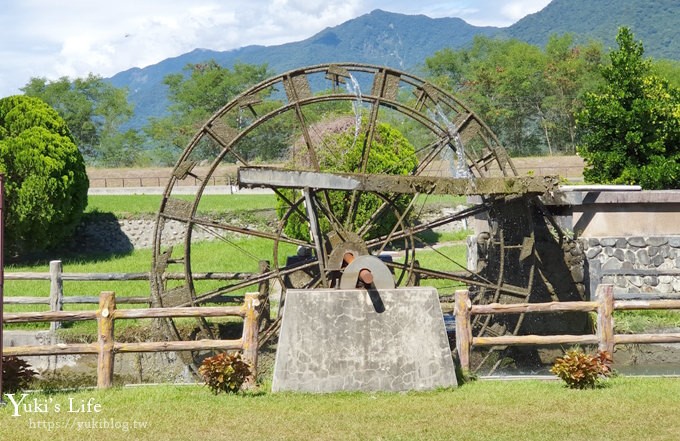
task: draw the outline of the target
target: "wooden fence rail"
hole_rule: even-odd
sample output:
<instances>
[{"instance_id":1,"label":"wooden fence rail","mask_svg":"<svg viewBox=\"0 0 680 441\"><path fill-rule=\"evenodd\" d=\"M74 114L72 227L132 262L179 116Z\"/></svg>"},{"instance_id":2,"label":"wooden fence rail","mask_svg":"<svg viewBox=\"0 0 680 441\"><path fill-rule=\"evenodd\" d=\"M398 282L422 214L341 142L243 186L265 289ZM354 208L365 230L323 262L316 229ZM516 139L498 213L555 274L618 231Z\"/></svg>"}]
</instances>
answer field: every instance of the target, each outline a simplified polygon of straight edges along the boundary
<instances>
[{"instance_id":1,"label":"wooden fence rail","mask_svg":"<svg viewBox=\"0 0 680 441\"><path fill-rule=\"evenodd\" d=\"M31 304L39 304L50 305L50 311L55 312L62 311L65 304L98 304L100 296L65 296L63 281L149 281L151 276L150 272L126 273L64 273L61 260L50 261L49 272L5 272L4 280L41 280L50 281L50 291L48 297L29 296L4 296L4 305ZM192 273L192 280L247 280L251 278L255 278L260 274L242 272L236 273L211 272L207 273ZM149 295L142 296L118 297L117 304L142 304L151 305L152 301ZM211 303L231 303L244 301L242 296L218 296L211 299ZM169 273L164 275L166 280L184 280L186 276L182 273ZM49 327L53 331L61 327L61 320L52 320ZM263 260L260 264L261 273L269 270L269 263Z\"/></svg>"},{"instance_id":2,"label":"wooden fence rail","mask_svg":"<svg viewBox=\"0 0 680 441\"><path fill-rule=\"evenodd\" d=\"M3 356L28 356L82 354L98 354L97 377L97 387L106 389L112 385L115 353L139 352L192 351L213 349L222 350L242 350L244 360L251 365L251 375L248 381L252 384L256 378L257 366L258 326L262 299L260 293L246 293L243 306L158 308L134 309L116 309L116 297L112 291L103 291L99 297L99 308L95 311L61 311L10 313L5 313L2 320L6 323L16 323L58 321L98 320L98 338L96 342L88 344L66 344L6 347L3 351ZM236 340L224 340L206 339L194 341L169 341L124 343L114 341L114 320L127 319L181 317L220 317L222 316L235 316L243 318L243 332L241 338Z\"/></svg>"},{"instance_id":3,"label":"wooden fence rail","mask_svg":"<svg viewBox=\"0 0 680 441\"><path fill-rule=\"evenodd\" d=\"M680 333L650 334L614 334L613 311L618 310L641 310L680 309L680 300L614 300L613 285L598 285L596 292L596 301L505 304L472 305L467 290L456 291L454 310L456 321L456 346L462 370L470 371L470 354L472 347L493 346L515 346L569 344L597 344L599 349L613 354L615 344L676 343L680 343ZM510 314L566 312L566 311L589 312L597 312L596 333L584 335L526 335L518 336L512 335L492 337L473 337L471 319L473 315L484 314Z\"/></svg>"}]
</instances>

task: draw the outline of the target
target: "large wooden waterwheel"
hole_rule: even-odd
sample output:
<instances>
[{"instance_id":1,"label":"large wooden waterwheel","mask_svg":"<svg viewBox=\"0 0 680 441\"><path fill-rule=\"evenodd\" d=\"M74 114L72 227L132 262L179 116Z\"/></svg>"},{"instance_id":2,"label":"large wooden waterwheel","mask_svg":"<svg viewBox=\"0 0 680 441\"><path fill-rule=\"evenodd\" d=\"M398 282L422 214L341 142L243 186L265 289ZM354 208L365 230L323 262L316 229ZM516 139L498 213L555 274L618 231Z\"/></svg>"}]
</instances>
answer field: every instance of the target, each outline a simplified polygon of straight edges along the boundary
<instances>
[{"instance_id":1,"label":"large wooden waterwheel","mask_svg":"<svg viewBox=\"0 0 680 441\"><path fill-rule=\"evenodd\" d=\"M554 180L517 176L511 160L493 132L461 101L441 89L410 74L384 67L359 64L330 64L307 67L281 74L250 88L217 111L197 132L177 162L164 193L157 219L154 243L152 297L157 306L202 305L254 291L267 291L284 301L287 288L335 287L344 268L342 255L379 254L392 271L397 287L415 284L436 286L443 297L464 286L471 287L476 302L507 301L529 301L535 290L536 280L544 278L536 248L535 222L546 224L537 195L555 188ZM278 210L278 217L268 223L237 216L214 218L200 209L211 184L224 182L227 168L237 165L242 186L265 187L272 192L270 211ZM413 167L405 174L395 175L393 170L374 170L372 165L380 152L371 147L380 139L383 123L397 129L413 147ZM480 263L473 269L455 253L458 248L432 240L433 232L460 223L487 222L488 232L479 236ZM520 333L522 319L508 323L480 317L475 324L476 333ZM456 211L447 210L424 216L433 199L447 205L452 195L477 196L479 201ZM353 138L353 156L339 148L328 133L340 127ZM341 176L327 164L353 160L348 170L356 174ZM263 157L274 157L277 169L255 167ZM201 320L201 331L210 335L216 327ZM393 227L384 232L377 228L390 217ZM277 319L267 325L266 337L276 331ZM168 327L174 339L180 335L175 322ZM306 225L301 232L291 233L294 222ZM359 216L362 207L373 207L370 216ZM561 242L564 236L558 232L552 236Z\"/></svg>"}]
</instances>

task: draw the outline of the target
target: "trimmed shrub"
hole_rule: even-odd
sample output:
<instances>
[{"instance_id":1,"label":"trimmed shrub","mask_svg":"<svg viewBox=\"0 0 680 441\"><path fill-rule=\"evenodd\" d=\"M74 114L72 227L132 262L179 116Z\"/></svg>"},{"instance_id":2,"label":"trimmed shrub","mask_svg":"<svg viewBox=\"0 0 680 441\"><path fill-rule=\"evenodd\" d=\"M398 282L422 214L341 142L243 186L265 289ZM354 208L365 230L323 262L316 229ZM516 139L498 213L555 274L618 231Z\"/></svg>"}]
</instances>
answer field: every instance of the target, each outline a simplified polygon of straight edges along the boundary
<instances>
[{"instance_id":1,"label":"trimmed shrub","mask_svg":"<svg viewBox=\"0 0 680 441\"><path fill-rule=\"evenodd\" d=\"M39 99L25 96L11 96L0 100L0 172L5 175L5 202L6 254L10 256L20 255L25 252L40 251L54 247L72 235L87 204L87 193L89 185L83 158L74 142L64 121L56 111Z\"/></svg>"}]
</instances>

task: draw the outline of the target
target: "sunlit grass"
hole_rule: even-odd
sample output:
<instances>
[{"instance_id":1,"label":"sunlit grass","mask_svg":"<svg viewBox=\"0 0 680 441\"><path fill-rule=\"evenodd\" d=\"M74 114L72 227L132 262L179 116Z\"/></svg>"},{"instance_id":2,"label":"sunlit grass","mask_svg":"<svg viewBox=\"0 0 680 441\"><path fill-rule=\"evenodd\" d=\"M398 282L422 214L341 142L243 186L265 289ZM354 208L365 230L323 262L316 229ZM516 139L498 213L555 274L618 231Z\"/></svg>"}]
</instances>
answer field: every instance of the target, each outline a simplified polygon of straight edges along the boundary
<instances>
[{"instance_id":1,"label":"sunlit grass","mask_svg":"<svg viewBox=\"0 0 680 441\"><path fill-rule=\"evenodd\" d=\"M206 439L235 440L439 440L495 440L499 441L588 440L675 440L680 432L680 420L676 416L680 393L680 381L669 378L619 378L609 380L607 387L593 390L574 390L566 388L561 382L517 381L510 382L480 381L469 383L459 388L426 392L398 393L272 394L267 391L242 395L213 395L207 387L166 385L59 393L51 395L30 394L26 401L35 399L61 405L62 412L13 416L14 407L10 404L0 409L0 426L3 440L70 440L83 438L121 440L193 439L197 434ZM91 401L100 405L98 413L76 414L67 412L69 400L75 403ZM118 423L119 429L78 429L77 424L94 420ZM67 425L59 430L39 429L29 424L38 420Z\"/></svg>"},{"instance_id":2,"label":"sunlit grass","mask_svg":"<svg viewBox=\"0 0 680 441\"><path fill-rule=\"evenodd\" d=\"M205 272L231 272L258 273L259 259L271 261L273 256L272 244L270 240L250 237L233 239L228 243L217 241L207 241L193 244L191 249L192 273ZM152 262L152 252L148 249L140 249L128 255L89 260L81 260L67 259L63 261L63 273L150 273ZM150 297L151 293L150 282L146 280L138 281L64 281L64 296L98 296L101 291L115 291L119 308L145 307L140 304L125 304L123 297ZM5 297L20 296L49 297L50 281L14 280L5 280ZM207 281L197 280L194 285L198 295L235 282L225 281ZM49 265L42 263L35 265L11 265L6 268L6 272L49 272ZM5 312L48 311L49 305L5 305ZM75 322L67 326L86 332L96 332L96 327L93 322ZM282 244L280 250L280 265L285 265L286 256L295 253L295 248L288 244ZM65 304L62 310L89 310L96 309L96 304ZM17 328L44 329L49 328L49 323L33 323L35 324L7 325L11 329ZM230 295L242 295L246 292L258 291L256 285L230 293ZM173 256L178 257L184 254L181 246L175 249ZM181 265L167 271L183 273L185 268ZM182 284L182 281L169 282L169 286Z\"/></svg>"},{"instance_id":3,"label":"sunlit grass","mask_svg":"<svg viewBox=\"0 0 680 441\"><path fill-rule=\"evenodd\" d=\"M121 217L144 214L148 215L158 213L163 195L89 195L86 213L111 213ZM249 210L253 211L269 209L273 209L275 205L275 196L267 194L253 194L247 195L234 194L230 195L202 195L198 208L201 213L220 213ZM192 195L177 195L176 198L187 200L194 200Z\"/></svg>"},{"instance_id":4,"label":"sunlit grass","mask_svg":"<svg viewBox=\"0 0 680 441\"><path fill-rule=\"evenodd\" d=\"M644 310L642 311L615 311L614 316L614 320L615 328L617 333L641 333L657 331L661 329L676 328L680 327L680 311L674 310Z\"/></svg>"}]
</instances>

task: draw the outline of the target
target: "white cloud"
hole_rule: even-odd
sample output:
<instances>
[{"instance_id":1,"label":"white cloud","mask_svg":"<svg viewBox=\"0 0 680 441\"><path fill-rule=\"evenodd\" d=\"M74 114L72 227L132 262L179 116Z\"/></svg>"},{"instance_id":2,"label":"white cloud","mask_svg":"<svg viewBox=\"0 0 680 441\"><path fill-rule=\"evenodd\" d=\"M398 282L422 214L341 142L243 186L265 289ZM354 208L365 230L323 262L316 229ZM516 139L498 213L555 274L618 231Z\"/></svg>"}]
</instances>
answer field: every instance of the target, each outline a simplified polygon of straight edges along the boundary
<instances>
[{"instance_id":1,"label":"white cloud","mask_svg":"<svg viewBox=\"0 0 680 441\"><path fill-rule=\"evenodd\" d=\"M536 0L532 1L512 1L502 7L501 11L504 15L512 20L512 22L515 22L527 15L538 11L550 3L550 0Z\"/></svg>"}]
</instances>

